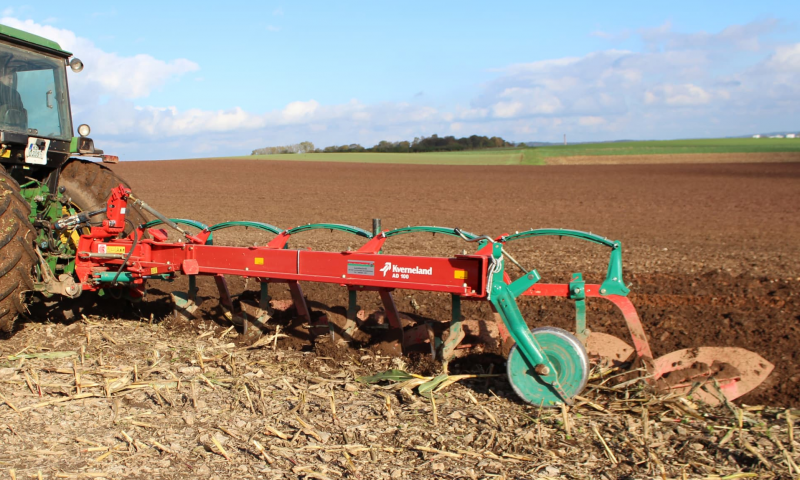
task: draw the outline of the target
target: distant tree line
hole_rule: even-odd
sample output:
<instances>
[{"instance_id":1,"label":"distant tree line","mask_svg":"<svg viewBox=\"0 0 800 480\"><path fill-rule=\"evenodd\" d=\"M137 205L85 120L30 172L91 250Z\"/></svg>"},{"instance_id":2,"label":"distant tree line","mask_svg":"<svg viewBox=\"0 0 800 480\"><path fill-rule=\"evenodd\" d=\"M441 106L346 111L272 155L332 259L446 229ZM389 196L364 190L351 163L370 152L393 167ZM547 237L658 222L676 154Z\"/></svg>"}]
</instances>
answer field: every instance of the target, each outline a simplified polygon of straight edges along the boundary
<instances>
[{"instance_id":1,"label":"distant tree line","mask_svg":"<svg viewBox=\"0 0 800 480\"><path fill-rule=\"evenodd\" d=\"M253 150L252 155L291 153L323 153L366 152L401 153L452 151L473 150L495 148L512 147L516 145L512 142L508 142L500 137L490 137L474 135L468 137L456 138L452 136L440 137L434 133L431 137L416 137L412 142L406 141L391 142L385 140L370 148L366 148L358 144L354 144L338 146L329 146L322 149L315 149L313 143L307 142L286 146L274 147L267 147Z\"/></svg>"},{"instance_id":2,"label":"distant tree line","mask_svg":"<svg viewBox=\"0 0 800 480\"><path fill-rule=\"evenodd\" d=\"M253 150L251 155L260 155L283 154L310 153L315 151L315 147L313 143L308 141L286 146L266 147Z\"/></svg>"},{"instance_id":3,"label":"distant tree line","mask_svg":"<svg viewBox=\"0 0 800 480\"><path fill-rule=\"evenodd\" d=\"M314 151L324 153L351 152L371 152L394 153L450 151L472 150L493 148L511 147L515 145L499 137L490 137L474 135L468 137L456 138L452 136L440 137L434 133L431 137L416 137L412 142L406 141L391 142L385 140L370 148L366 148L358 144L325 147L324 149Z\"/></svg>"}]
</instances>

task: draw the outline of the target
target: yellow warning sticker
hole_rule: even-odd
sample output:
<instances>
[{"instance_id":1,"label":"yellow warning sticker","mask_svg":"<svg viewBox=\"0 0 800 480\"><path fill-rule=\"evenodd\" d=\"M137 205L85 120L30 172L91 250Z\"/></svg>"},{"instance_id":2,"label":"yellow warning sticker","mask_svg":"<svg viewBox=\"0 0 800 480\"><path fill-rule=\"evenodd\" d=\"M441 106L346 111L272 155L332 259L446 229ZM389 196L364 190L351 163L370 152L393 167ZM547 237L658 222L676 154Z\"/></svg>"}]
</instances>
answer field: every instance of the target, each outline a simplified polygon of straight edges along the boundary
<instances>
[{"instance_id":1,"label":"yellow warning sticker","mask_svg":"<svg viewBox=\"0 0 800 480\"><path fill-rule=\"evenodd\" d=\"M260 257L256 257L254 261L254 264L257 265L263 265L264 263L264 258Z\"/></svg>"},{"instance_id":2,"label":"yellow warning sticker","mask_svg":"<svg viewBox=\"0 0 800 480\"><path fill-rule=\"evenodd\" d=\"M158 272L158 268L156 267L152 267L151 270L151 274L157 274Z\"/></svg>"},{"instance_id":3,"label":"yellow warning sticker","mask_svg":"<svg viewBox=\"0 0 800 480\"><path fill-rule=\"evenodd\" d=\"M113 246L109 245L108 247L107 245L106 252L109 253L126 253L125 248L124 246Z\"/></svg>"},{"instance_id":4,"label":"yellow warning sticker","mask_svg":"<svg viewBox=\"0 0 800 480\"><path fill-rule=\"evenodd\" d=\"M9 150L11 149L2 149L0 152L0 158L10 158L11 151Z\"/></svg>"},{"instance_id":5,"label":"yellow warning sticker","mask_svg":"<svg viewBox=\"0 0 800 480\"><path fill-rule=\"evenodd\" d=\"M454 273L454 278L457 279L461 279L465 280L469 277L466 270L455 270Z\"/></svg>"}]
</instances>

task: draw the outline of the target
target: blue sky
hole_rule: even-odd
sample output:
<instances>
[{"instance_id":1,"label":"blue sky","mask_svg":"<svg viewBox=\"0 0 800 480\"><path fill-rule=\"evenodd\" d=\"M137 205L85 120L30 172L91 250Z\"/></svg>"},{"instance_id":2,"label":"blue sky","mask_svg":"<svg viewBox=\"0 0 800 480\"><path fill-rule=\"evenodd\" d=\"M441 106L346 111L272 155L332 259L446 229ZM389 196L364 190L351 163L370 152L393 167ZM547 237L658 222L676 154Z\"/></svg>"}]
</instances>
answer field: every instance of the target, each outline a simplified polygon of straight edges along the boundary
<instances>
[{"instance_id":1,"label":"blue sky","mask_svg":"<svg viewBox=\"0 0 800 480\"><path fill-rule=\"evenodd\" d=\"M96 144L129 160L248 154L254 148L309 140L320 146L360 143L368 147L382 140L402 140L424 135L498 135L512 141L558 141L565 132L572 141L706 137L800 129L800 10L784 2L663 2L644 8L641 2L547 2L224 2L91 2L41 2L0 7L0 22L54 39L87 63L84 72L70 75L75 122L91 124Z\"/></svg>"}]
</instances>

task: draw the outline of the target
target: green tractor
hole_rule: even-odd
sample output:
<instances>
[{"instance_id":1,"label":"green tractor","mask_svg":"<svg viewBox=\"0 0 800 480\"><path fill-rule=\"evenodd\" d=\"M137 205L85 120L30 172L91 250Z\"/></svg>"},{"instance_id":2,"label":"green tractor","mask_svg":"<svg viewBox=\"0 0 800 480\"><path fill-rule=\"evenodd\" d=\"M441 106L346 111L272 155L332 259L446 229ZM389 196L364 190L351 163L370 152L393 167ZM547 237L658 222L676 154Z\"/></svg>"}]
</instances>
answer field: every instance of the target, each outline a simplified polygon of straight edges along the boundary
<instances>
[{"instance_id":1,"label":"green tractor","mask_svg":"<svg viewBox=\"0 0 800 480\"><path fill-rule=\"evenodd\" d=\"M79 137L74 135L67 82L67 68L79 73L84 65L55 42L11 27L0 25L0 331L10 332L18 316L25 313L25 298L32 292L38 292L45 297L60 296L75 298L81 294L81 285L73 279L77 243L80 233L69 219L86 219L92 214L100 222L111 189L124 181L102 162L116 163L117 157L105 155L93 145L88 125L78 126ZM134 223L144 223L145 219L140 211L132 208L127 215Z\"/></svg>"}]
</instances>

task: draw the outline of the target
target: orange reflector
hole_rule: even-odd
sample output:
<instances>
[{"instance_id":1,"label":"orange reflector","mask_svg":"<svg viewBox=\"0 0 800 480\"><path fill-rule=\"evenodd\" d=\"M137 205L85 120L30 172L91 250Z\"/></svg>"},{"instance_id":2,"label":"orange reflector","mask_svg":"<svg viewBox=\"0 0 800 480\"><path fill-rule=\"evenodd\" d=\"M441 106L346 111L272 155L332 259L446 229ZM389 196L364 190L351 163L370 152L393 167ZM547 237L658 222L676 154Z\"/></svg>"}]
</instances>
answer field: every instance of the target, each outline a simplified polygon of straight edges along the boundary
<instances>
[{"instance_id":1,"label":"orange reflector","mask_svg":"<svg viewBox=\"0 0 800 480\"><path fill-rule=\"evenodd\" d=\"M465 280L468 278L468 274L466 270L455 270L454 273L454 278L457 279L461 279Z\"/></svg>"}]
</instances>

